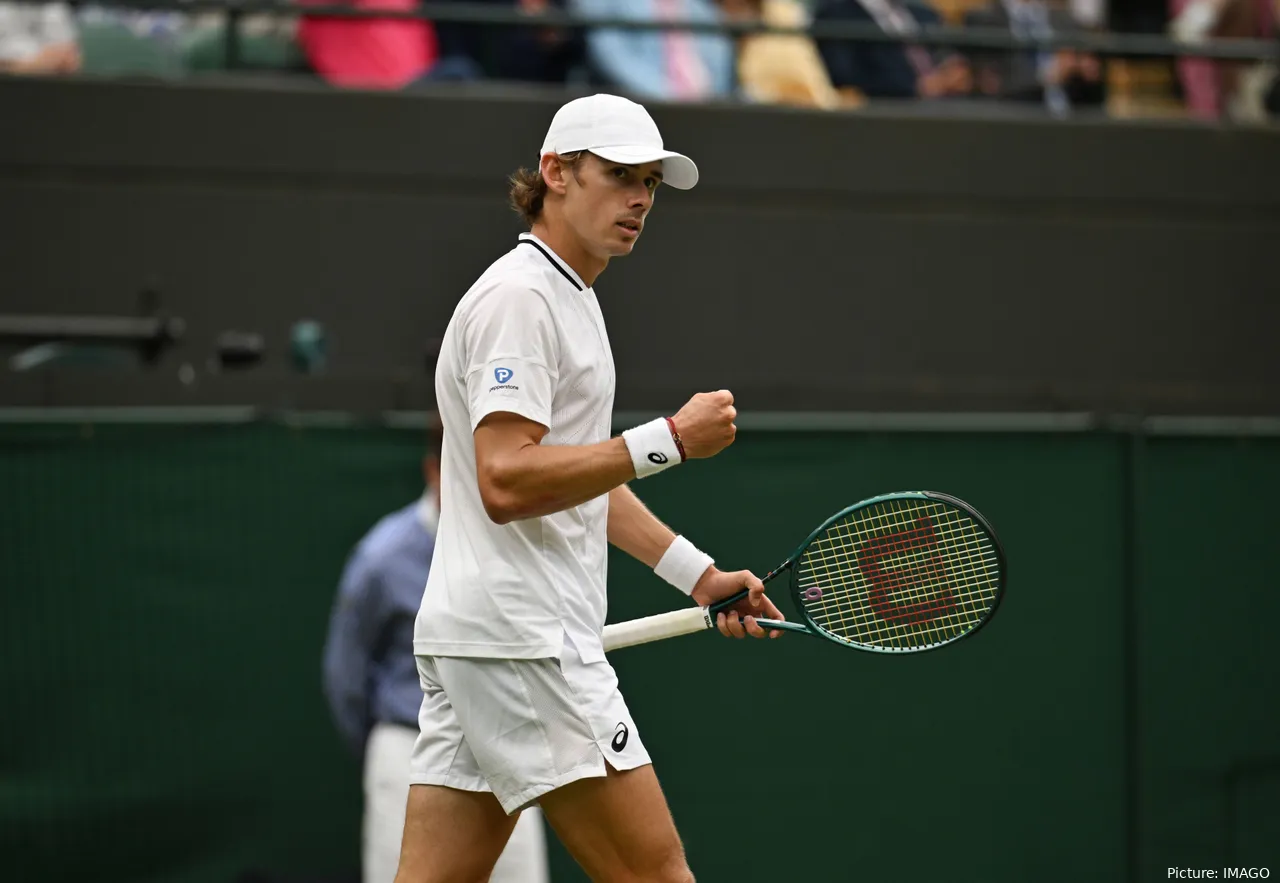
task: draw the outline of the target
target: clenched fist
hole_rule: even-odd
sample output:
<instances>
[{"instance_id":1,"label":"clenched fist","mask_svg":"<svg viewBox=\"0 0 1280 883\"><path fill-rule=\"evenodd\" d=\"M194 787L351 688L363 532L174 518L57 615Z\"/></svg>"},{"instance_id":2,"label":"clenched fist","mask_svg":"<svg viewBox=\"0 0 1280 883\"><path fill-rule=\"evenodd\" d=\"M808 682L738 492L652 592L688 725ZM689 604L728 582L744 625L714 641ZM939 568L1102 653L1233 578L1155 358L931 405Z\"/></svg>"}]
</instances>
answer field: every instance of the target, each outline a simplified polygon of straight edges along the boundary
<instances>
[{"instance_id":1,"label":"clenched fist","mask_svg":"<svg viewBox=\"0 0 1280 883\"><path fill-rule=\"evenodd\" d=\"M676 431L680 436L687 459L708 458L718 453L734 441L736 430L734 423L736 416L732 394L725 389L709 393L700 393L692 397L672 419Z\"/></svg>"}]
</instances>

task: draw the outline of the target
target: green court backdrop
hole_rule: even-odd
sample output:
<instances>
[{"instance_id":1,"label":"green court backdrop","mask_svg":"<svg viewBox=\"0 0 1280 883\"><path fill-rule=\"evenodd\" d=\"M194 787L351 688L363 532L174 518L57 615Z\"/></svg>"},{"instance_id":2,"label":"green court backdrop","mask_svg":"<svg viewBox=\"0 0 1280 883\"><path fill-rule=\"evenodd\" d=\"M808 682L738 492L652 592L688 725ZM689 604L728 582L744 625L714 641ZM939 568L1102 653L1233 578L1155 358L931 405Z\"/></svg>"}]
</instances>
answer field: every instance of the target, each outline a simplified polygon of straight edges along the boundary
<instances>
[{"instance_id":1,"label":"green court backdrop","mask_svg":"<svg viewBox=\"0 0 1280 883\"><path fill-rule=\"evenodd\" d=\"M1108 433L743 432L727 452L635 484L641 499L729 568L771 569L823 518L856 499L891 490L941 489L974 503L1000 532L1010 565L1009 595L996 621L972 641L920 657L880 658L792 635L773 642L729 642L708 633L616 652L612 658L670 801L699 881L1107 881L1165 879L1166 867L1280 866L1278 670L1268 625L1280 616L1280 594L1270 561L1280 480L1280 439L1144 438ZM360 763L340 746L320 691L320 655L337 576L350 548L376 519L420 492L420 431L250 423L227 425L0 425L0 847L7 881L230 883L252 868L295 880L337 877L359 867ZM611 559L610 621L660 612L688 602L632 560ZM558 845L551 846L555 883L586 880Z\"/></svg>"}]
</instances>

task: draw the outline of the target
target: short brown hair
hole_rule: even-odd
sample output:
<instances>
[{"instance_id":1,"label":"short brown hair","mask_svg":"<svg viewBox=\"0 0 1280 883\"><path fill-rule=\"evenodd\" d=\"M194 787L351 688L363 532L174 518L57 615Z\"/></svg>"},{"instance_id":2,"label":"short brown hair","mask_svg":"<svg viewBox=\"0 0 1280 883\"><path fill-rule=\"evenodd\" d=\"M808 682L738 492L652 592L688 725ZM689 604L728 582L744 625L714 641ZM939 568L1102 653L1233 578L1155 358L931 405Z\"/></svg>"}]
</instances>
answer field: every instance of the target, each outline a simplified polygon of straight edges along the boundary
<instances>
[{"instance_id":1,"label":"short brown hair","mask_svg":"<svg viewBox=\"0 0 1280 883\"><path fill-rule=\"evenodd\" d=\"M514 211L531 227L540 217L548 187L539 166L531 170L520 167L510 178L509 202ZM576 173L576 169L586 155L586 151L577 151L558 155L565 165Z\"/></svg>"}]
</instances>

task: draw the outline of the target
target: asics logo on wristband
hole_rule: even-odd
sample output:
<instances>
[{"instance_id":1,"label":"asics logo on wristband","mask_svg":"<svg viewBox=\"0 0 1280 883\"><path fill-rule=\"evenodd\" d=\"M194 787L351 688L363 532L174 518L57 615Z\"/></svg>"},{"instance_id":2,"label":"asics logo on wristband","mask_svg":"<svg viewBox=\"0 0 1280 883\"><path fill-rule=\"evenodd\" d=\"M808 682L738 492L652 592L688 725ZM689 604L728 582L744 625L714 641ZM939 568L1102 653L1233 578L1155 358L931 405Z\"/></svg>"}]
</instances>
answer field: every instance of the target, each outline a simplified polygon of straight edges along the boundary
<instances>
[{"instance_id":1,"label":"asics logo on wristband","mask_svg":"<svg viewBox=\"0 0 1280 883\"><path fill-rule=\"evenodd\" d=\"M665 470L682 461L673 439L668 424L664 418L658 418L624 431L622 435L637 478L643 478Z\"/></svg>"}]
</instances>

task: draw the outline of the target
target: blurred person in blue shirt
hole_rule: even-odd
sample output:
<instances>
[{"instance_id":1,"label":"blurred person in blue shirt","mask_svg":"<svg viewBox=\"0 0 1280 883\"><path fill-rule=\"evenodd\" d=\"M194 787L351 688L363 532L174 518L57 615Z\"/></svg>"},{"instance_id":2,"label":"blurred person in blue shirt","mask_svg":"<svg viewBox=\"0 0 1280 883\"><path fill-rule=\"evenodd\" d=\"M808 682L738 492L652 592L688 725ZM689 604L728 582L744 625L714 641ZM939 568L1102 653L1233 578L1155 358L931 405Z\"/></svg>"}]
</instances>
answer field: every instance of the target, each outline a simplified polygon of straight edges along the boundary
<instances>
[{"instance_id":1,"label":"blurred person in blue shirt","mask_svg":"<svg viewBox=\"0 0 1280 883\"><path fill-rule=\"evenodd\" d=\"M364 809L362 843L362 883L393 883L397 870L408 790L408 763L419 731L417 720L422 694L413 653L413 630L432 559L439 514L439 460L442 435L437 422L429 430L429 446L423 461L425 488L420 499L381 518L358 543L346 563L332 612L323 657L323 688L339 732L352 751L363 758ZM543 819L536 805L523 811L489 883L545 883L549 879Z\"/></svg>"},{"instance_id":2,"label":"blurred person in blue shirt","mask_svg":"<svg viewBox=\"0 0 1280 883\"><path fill-rule=\"evenodd\" d=\"M588 29L585 38L587 63L593 75L609 86L638 100L693 101L730 97L736 93L735 52L733 39L726 33L698 33L676 30L627 30L615 28ZM583 17L646 21L682 21L694 23L713 23L725 20L717 4L711 0L569 0L570 11Z\"/></svg>"}]
</instances>

